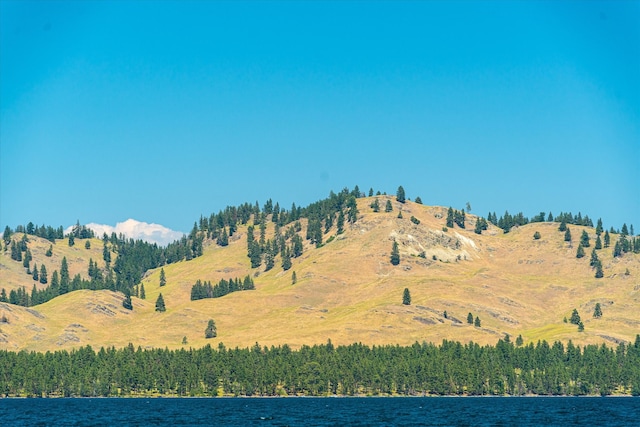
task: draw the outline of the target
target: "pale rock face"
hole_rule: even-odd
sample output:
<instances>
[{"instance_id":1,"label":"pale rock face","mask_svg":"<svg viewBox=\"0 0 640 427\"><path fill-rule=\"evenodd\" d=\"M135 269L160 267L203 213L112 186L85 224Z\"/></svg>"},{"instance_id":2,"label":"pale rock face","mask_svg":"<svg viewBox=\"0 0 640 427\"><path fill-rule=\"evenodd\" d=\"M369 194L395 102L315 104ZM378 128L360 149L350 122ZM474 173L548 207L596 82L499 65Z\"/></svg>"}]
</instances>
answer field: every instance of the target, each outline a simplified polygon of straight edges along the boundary
<instances>
[{"instance_id":1,"label":"pale rock face","mask_svg":"<svg viewBox=\"0 0 640 427\"><path fill-rule=\"evenodd\" d=\"M118 235L122 234L135 240L139 239L151 243L155 243L161 246L165 246L170 243L181 238L184 233L167 228L159 224L142 222L132 219L127 219L126 221L117 223L115 227L109 225L92 223L86 224L86 227L91 229L96 233L96 237L101 238L104 233L110 235L114 232ZM65 232L70 232L74 226L66 228Z\"/></svg>"}]
</instances>

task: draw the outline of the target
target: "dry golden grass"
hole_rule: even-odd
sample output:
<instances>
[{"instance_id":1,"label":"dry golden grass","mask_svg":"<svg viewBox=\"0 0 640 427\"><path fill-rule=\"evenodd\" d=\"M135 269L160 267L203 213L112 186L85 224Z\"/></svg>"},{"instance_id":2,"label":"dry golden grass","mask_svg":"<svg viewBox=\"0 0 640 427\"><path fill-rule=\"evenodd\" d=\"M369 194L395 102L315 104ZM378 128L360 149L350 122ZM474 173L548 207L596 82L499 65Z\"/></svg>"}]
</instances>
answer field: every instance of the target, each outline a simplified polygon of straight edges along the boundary
<instances>
[{"instance_id":1,"label":"dry golden grass","mask_svg":"<svg viewBox=\"0 0 640 427\"><path fill-rule=\"evenodd\" d=\"M575 259L576 242L583 228L595 239L594 229L570 225L575 245L569 249L555 223L538 223L520 227L505 235L494 226L480 235L474 234L475 216L467 216L467 229L454 228L444 232L446 209L394 201L393 213L373 213L369 207L372 198L359 199L360 218L356 224L319 249L306 246L303 256L294 260L292 269L283 273L277 257L274 270L251 269L246 253L246 227L241 227L224 249L209 241L201 258L164 266L168 285L159 288L159 268L143 278L147 300L133 298L134 311L122 309L122 296L108 291L77 291L29 309L0 303L0 315L5 314L10 323L0 325L0 348L44 351L81 346L124 346L130 342L143 347L180 347L184 336L192 347L223 342L227 347L288 344L294 347L331 340L336 344L362 342L368 345L394 343L405 345L418 341L454 340L493 343L508 333L513 339L521 334L526 341L571 339L578 344L631 341L640 330L640 256L631 254L613 260L610 248L598 251L605 271L604 279L595 279L589 264L590 247L585 258ZM243 276L253 275L257 290L232 293L222 298L190 301L190 288L197 279L215 281ZM585 332L579 333L576 326L562 322L576 307L584 320ZM402 261L393 267L388 260L393 240L398 240ZM219 337L209 340L203 339L207 320L215 319ZM167 306L166 313L155 313L155 300L161 291ZM466 323L468 312L481 318L482 325L479 329ZM403 288L410 288L412 305L401 305ZM596 302L601 303L604 317L595 320L592 315ZM408 220L412 215L421 220L418 226ZM536 242L532 236L538 230L543 236ZM297 283L292 285L292 271L296 271ZM389 196L379 196L382 207L386 201ZM1 258L3 266L16 262ZM93 242L91 252L103 246ZM266 234L271 237L274 228L270 225ZM404 219L396 218L401 206ZM335 227L324 239L336 234ZM424 250L426 258L416 256Z\"/></svg>"}]
</instances>

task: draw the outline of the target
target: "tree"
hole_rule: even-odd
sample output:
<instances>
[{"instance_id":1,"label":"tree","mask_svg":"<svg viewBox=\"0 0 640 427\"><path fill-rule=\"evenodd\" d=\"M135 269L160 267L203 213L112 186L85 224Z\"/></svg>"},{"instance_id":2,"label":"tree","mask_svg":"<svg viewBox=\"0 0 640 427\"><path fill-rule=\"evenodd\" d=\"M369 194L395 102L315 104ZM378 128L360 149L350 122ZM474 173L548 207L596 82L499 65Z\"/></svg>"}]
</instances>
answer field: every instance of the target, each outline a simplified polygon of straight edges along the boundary
<instances>
[{"instance_id":1,"label":"tree","mask_svg":"<svg viewBox=\"0 0 640 427\"><path fill-rule=\"evenodd\" d=\"M85 245L85 249L90 249L91 246L90 241L91 240L86 240Z\"/></svg>"},{"instance_id":2,"label":"tree","mask_svg":"<svg viewBox=\"0 0 640 427\"><path fill-rule=\"evenodd\" d=\"M387 200L385 206L385 212L391 212L393 209L392 204L390 200Z\"/></svg>"},{"instance_id":3,"label":"tree","mask_svg":"<svg viewBox=\"0 0 640 427\"><path fill-rule=\"evenodd\" d=\"M480 326L481 328L481 322L479 317L477 315L474 322L474 326L479 328Z\"/></svg>"},{"instance_id":4,"label":"tree","mask_svg":"<svg viewBox=\"0 0 640 427\"><path fill-rule=\"evenodd\" d=\"M417 204L423 204L423 203L420 197L418 197L420 196L416 197L415 202Z\"/></svg>"},{"instance_id":5,"label":"tree","mask_svg":"<svg viewBox=\"0 0 640 427\"><path fill-rule=\"evenodd\" d=\"M125 293L125 297L122 304L125 309L129 310L133 310L133 304L132 306L131 296L129 292L128 291Z\"/></svg>"},{"instance_id":6,"label":"tree","mask_svg":"<svg viewBox=\"0 0 640 427\"><path fill-rule=\"evenodd\" d=\"M293 271L292 276L292 285L296 284L297 282L297 276L295 271Z\"/></svg>"},{"instance_id":7,"label":"tree","mask_svg":"<svg viewBox=\"0 0 640 427\"><path fill-rule=\"evenodd\" d=\"M344 214L342 210L340 210L338 214L337 223L337 234L341 234L344 233L344 227L345 219Z\"/></svg>"},{"instance_id":8,"label":"tree","mask_svg":"<svg viewBox=\"0 0 640 427\"><path fill-rule=\"evenodd\" d=\"M515 343L517 347L521 347L523 344L523 339L521 333L516 339Z\"/></svg>"},{"instance_id":9,"label":"tree","mask_svg":"<svg viewBox=\"0 0 640 427\"><path fill-rule=\"evenodd\" d=\"M403 292L403 295L402 304L406 305L410 305L411 303L411 297L410 292L408 288L405 288Z\"/></svg>"},{"instance_id":10,"label":"tree","mask_svg":"<svg viewBox=\"0 0 640 427\"><path fill-rule=\"evenodd\" d=\"M205 338L208 339L217 337L217 329L215 323L213 319L210 319L205 330Z\"/></svg>"},{"instance_id":11,"label":"tree","mask_svg":"<svg viewBox=\"0 0 640 427\"><path fill-rule=\"evenodd\" d=\"M576 256L576 258L581 258L585 256L585 252L582 244L581 242L578 246Z\"/></svg>"},{"instance_id":12,"label":"tree","mask_svg":"<svg viewBox=\"0 0 640 427\"><path fill-rule=\"evenodd\" d=\"M371 205L372 210L373 208L373 212L377 212L376 213L380 211L380 206L378 198L375 198L373 203Z\"/></svg>"},{"instance_id":13,"label":"tree","mask_svg":"<svg viewBox=\"0 0 640 427\"><path fill-rule=\"evenodd\" d=\"M604 241L604 248L608 248L610 245L610 237L608 229L606 232L605 230Z\"/></svg>"},{"instance_id":14,"label":"tree","mask_svg":"<svg viewBox=\"0 0 640 427\"><path fill-rule=\"evenodd\" d=\"M451 228L453 227L454 221L454 212L452 208L453 207L449 207L448 212L447 210L446 227Z\"/></svg>"},{"instance_id":15,"label":"tree","mask_svg":"<svg viewBox=\"0 0 640 427\"><path fill-rule=\"evenodd\" d=\"M50 257L52 256L52 246L51 244L45 254L45 256Z\"/></svg>"},{"instance_id":16,"label":"tree","mask_svg":"<svg viewBox=\"0 0 640 427\"><path fill-rule=\"evenodd\" d=\"M566 225L566 221L563 219L560 224L558 229L561 233L562 232L566 231L567 227Z\"/></svg>"},{"instance_id":17,"label":"tree","mask_svg":"<svg viewBox=\"0 0 640 427\"><path fill-rule=\"evenodd\" d=\"M61 295L69 292L70 276L67 262L66 257L63 257L61 264L60 275L60 283L59 294Z\"/></svg>"},{"instance_id":18,"label":"tree","mask_svg":"<svg viewBox=\"0 0 640 427\"><path fill-rule=\"evenodd\" d=\"M158 296L158 297L155 304L155 311L161 312L165 312L166 310L164 299L162 295L162 293L161 292Z\"/></svg>"},{"instance_id":19,"label":"tree","mask_svg":"<svg viewBox=\"0 0 640 427\"><path fill-rule=\"evenodd\" d=\"M41 264L40 271L39 279L40 283L45 284L48 282L47 272L46 268L44 264Z\"/></svg>"},{"instance_id":20,"label":"tree","mask_svg":"<svg viewBox=\"0 0 640 427\"><path fill-rule=\"evenodd\" d=\"M595 278L603 278L604 276L602 265L602 263L598 260L595 266L596 270L595 274Z\"/></svg>"},{"instance_id":21,"label":"tree","mask_svg":"<svg viewBox=\"0 0 640 427\"><path fill-rule=\"evenodd\" d=\"M390 257L390 261L392 265L398 265L400 262L400 256L399 252L398 243L394 240L392 247L391 255Z\"/></svg>"},{"instance_id":22,"label":"tree","mask_svg":"<svg viewBox=\"0 0 640 427\"><path fill-rule=\"evenodd\" d=\"M600 303L596 303L594 310L593 317L595 318L599 318L602 316L602 312Z\"/></svg>"},{"instance_id":23,"label":"tree","mask_svg":"<svg viewBox=\"0 0 640 427\"><path fill-rule=\"evenodd\" d=\"M140 288L140 298L144 300L145 298L146 300L146 294L144 286L145 285L141 283Z\"/></svg>"},{"instance_id":24,"label":"tree","mask_svg":"<svg viewBox=\"0 0 640 427\"><path fill-rule=\"evenodd\" d=\"M596 235L599 236L600 236L603 230L603 225L602 220L600 217L597 222L596 231Z\"/></svg>"},{"instance_id":25,"label":"tree","mask_svg":"<svg viewBox=\"0 0 640 427\"><path fill-rule=\"evenodd\" d=\"M350 196L347 202L347 214L348 222L352 224L356 222L357 220L358 211L356 199L354 196Z\"/></svg>"},{"instance_id":26,"label":"tree","mask_svg":"<svg viewBox=\"0 0 640 427\"><path fill-rule=\"evenodd\" d=\"M539 240L541 237L541 233L540 235L539 231L536 231L533 236L534 240Z\"/></svg>"},{"instance_id":27,"label":"tree","mask_svg":"<svg viewBox=\"0 0 640 427\"><path fill-rule=\"evenodd\" d=\"M571 316L569 320L571 324L573 324L578 325L578 324L581 320L580 316L577 310L577 309L574 308L572 312Z\"/></svg>"},{"instance_id":28,"label":"tree","mask_svg":"<svg viewBox=\"0 0 640 427\"><path fill-rule=\"evenodd\" d=\"M571 242L571 234L569 226L568 228L567 226L564 237L564 241L569 242Z\"/></svg>"},{"instance_id":29,"label":"tree","mask_svg":"<svg viewBox=\"0 0 640 427\"><path fill-rule=\"evenodd\" d=\"M161 268L159 280L159 286L162 287L166 285L166 276L163 268Z\"/></svg>"},{"instance_id":30,"label":"tree","mask_svg":"<svg viewBox=\"0 0 640 427\"><path fill-rule=\"evenodd\" d=\"M216 241L219 246L226 246L229 244L228 239L228 235L225 227L223 230L221 234Z\"/></svg>"},{"instance_id":31,"label":"tree","mask_svg":"<svg viewBox=\"0 0 640 427\"><path fill-rule=\"evenodd\" d=\"M292 265L290 251L288 247L287 248L286 246L281 255L282 255L282 267L284 271L286 271L290 269Z\"/></svg>"},{"instance_id":32,"label":"tree","mask_svg":"<svg viewBox=\"0 0 640 427\"><path fill-rule=\"evenodd\" d=\"M39 279L38 268L36 263L34 263L33 271L32 273L32 277L34 281L38 281Z\"/></svg>"},{"instance_id":33,"label":"tree","mask_svg":"<svg viewBox=\"0 0 640 427\"><path fill-rule=\"evenodd\" d=\"M474 318L472 314L472 313L469 312L467 318L467 323L469 324L473 324L474 320Z\"/></svg>"},{"instance_id":34,"label":"tree","mask_svg":"<svg viewBox=\"0 0 640 427\"><path fill-rule=\"evenodd\" d=\"M590 243L588 234L584 229L581 234L581 236L580 243L581 243L583 247L589 247L590 245Z\"/></svg>"},{"instance_id":35,"label":"tree","mask_svg":"<svg viewBox=\"0 0 640 427\"><path fill-rule=\"evenodd\" d=\"M469 213L470 213L472 208L471 207L470 202L467 202L466 205L466 212Z\"/></svg>"},{"instance_id":36,"label":"tree","mask_svg":"<svg viewBox=\"0 0 640 427\"><path fill-rule=\"evenodd\" d=\"M396 200L401 203L405 203L406 200L405 195L405 191L403 187L401 186L399 186L396 195Z\"/></svg>"},{"instance_id":37,"label":"tree","mask_svg":"<svg viewBox=\"0 0 640 427\"><path fill-rule=\"evenodd\" d=\"M602 242L600 236L598 235L596 239L595 245L595 249L602 249Z\"/></svg>"},{"instance_id":38,"label":"tree","mask_svg":"<svg viewBox=\"0 0 640 427\"><path fill-rule=\"evenodd\" d=\"M69 234L68 239L68 244L70 247L74 246L75 242L75 238L73 234Z\"/></svg>"},{"instance_id":39,"label":"tree","mask_svg":"<svg viewBox=\"0 0 640 427\"><path fill-rule=\"evenodd\" d=\"M583 332L584 330L584 325L582 321L581 321L577 323L578 327L578 332Z\"/></svg>"}]
</instances>

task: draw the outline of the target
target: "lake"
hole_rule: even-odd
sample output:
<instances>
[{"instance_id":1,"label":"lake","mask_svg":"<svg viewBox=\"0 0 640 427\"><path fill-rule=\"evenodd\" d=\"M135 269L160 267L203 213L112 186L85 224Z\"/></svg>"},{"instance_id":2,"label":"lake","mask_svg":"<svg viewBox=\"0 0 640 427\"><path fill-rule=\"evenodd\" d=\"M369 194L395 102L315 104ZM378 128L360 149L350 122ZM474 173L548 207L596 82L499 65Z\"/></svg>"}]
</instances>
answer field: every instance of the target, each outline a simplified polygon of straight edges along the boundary
<instances>
[{"instance_id":1,"label":"lake","mask_svg":"<svg viewBox=\"0 0 640 427\"><path fill-rule=\"evenodd\" d=\"M586 425L627 426L636 425L640 419L640 398L624 397L441 397L291 398L76 398L54 399L0 399L0 418L2 426L37 426L54 425L77 426L114 425L163 425L186 426L209 425L236 426L390 426L394 425L409 426L551 426Z\"/></svg>"}]
</instances>

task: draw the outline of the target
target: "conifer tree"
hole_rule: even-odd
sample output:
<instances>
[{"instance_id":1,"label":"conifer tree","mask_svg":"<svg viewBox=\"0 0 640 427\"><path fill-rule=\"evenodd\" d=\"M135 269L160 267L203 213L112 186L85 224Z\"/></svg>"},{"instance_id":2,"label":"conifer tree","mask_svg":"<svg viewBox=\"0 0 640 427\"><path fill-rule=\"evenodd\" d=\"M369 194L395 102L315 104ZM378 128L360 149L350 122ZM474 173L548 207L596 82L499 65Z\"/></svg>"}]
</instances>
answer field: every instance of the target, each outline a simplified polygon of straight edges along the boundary
<instances>
[{"instance_id":1,"label":"conifer tree","mask_svg":"<svg viewBox=\"0 0 640 427\"><path fill-rule=\"evenodd\" d=\"M140 288L140 298L144 300L145 298L146 300L146 294L145 290L144 285L145 284L141 283Z\"/></svg>"},{"instance_id":2,"label":"conifer tree","mask_svg":"<svg viewBox=\"0 0 640 427\"><path fill-rule=\"evenodd\" d=\"M39 278L40 283L45 284L48 282L47 272L46 268L44 264L41 264Z\"/></svg>"},{"instance_id":3,"label":"conifer tree","mask_svg":"<svg viewBox=\"0 0 640 427\"><path fill-rule=\"evenodd\" d=\"M467 318L467 323L469 324L473 324L474 320L474 318L472 314L472 313L469 312Z\"/></svg>"},{"instance_id":4,"label":"conifer tree","mask_svg":"<svg viewBox=\"0 0 640 427\"><path fill-rule=\"evenodd\" d=\"M515 343L517 347L521 347L523 344L523 339L521 333L516 339Z\"/></svg>"},{"instance_id":5,"label":"conifer tree","mask_svg":"<svg viewBox=\"0 0 640 427\"><path fill-rule=\"evenodd\" d=\"M403 187L399 185L396 196L396 200L401 203L405 203L406 200L405 195L405 191Z\"/></svg>"},{"instance_id":6,"label":"conifer tree","mask_svg":"<svg viewBox=\"0 0 640 427\"><path fill-rule=\"evenodd\" d=\"M578 324L581 320L580 316L576 308L573 309L569 322L573 324L578 325Z\"/></svg>"},{"instance_id":7,"label":"conifer tree","mask_svg":"<svg viewBox=\"0 0 640 427\"><path fill-rule=\"evenodd\" d=\"M416 197L415 202L417 204L423 204L423 203L420 197L418 197L420 196Z\"/></svg>"},{"instance_id":8,"label":"conifer tree","mask_svg":"<svg viewBox=\"0 0 640 427\"><path fill-rule=\"evenodd\" d=\"M349 197L349 198L347 202L347 216L348 222L352 224L356 223L357 219L358 211L356 199L354 196Z\"/></svg>"},{"instance_id":9,"label":"conifer tree","mask_svg":"<svg viewBox=\"0 0 640 427\"><path fill-rule=\"evenodd\" d=\"M162 293L161 292L158 296L158 297L155 304L155 311L161 312L165 312L166 310L164 299L162 295Z\"/></svg>"},{"instance_id":10,"label":"conifer tree","mask_svg":"<svg viewBox=\"0 0 640 427\"><path fill-rule=\"evenodd\" d=\"M286 271L290 269L292 265L291 260L290 252L288 247L285 247L285 248L282 254L282 267L284 271Z\"/></svg>"},{"instance_id":11,"label":"conifer tree","mask_svg":"<svg viewBox=\"0 0 640 427\"><path fill-rule=\"evenodd\" d=\"M391 255L390 257L390 261L392 265L398 265L400 262L400 256L399 252L398 243L394 240L392 247Z\"/></svg>"},{"instance_id":12,"label":"conifer tree","mask_svg":"<svg viewBox=\"0 0 640 427\"><path fill-rule=\"evenodd\" d=\"M594 248L591 253L590 264L591 267L595 267L596 265L599 261L595 248Z\"/></svg>"},{"instance_id":13,"label":"conifer tree","mask_svg":"<svg viewBox=\"0 0 640 427\"><path fill-rule=\"evenodd\" d=\"M218 238L216 242L219 246L226 246L229 244L228 239L228 235L226 229L226 227L223 227L223 230L221 234Z\"/></svg>"},{"instance_id":14,"label":"conifer tree","mask_svg":"<svg viewBox=\"0 0 640 427\"><path fill-rule=\"evenodd\" d=\"M163 268L161 268L159 280L159 287L162 287L166 285L166 276Z\"/></svg>"},{"instance_id":15,"label":"conifer tree","mask_svg":"<svg viewBox=\"0 0 640 427\"><path fill-rule=\"evenodd\" d=\"M479 328L480 326L481 328L481 322L479 317L477 315L474 322L474 326Z\"/></svg>"},{"instance_id":16,"label":"conifer tree","mask_svg":"<svg viewBox=\"0 0 640 427\"><path fill-rule=\"evenodd\" d=\"M602 242L600 236L598 235L596 239L595 245L595 249L602 249Z\"/></svg>"},{"instance_id":17,"label":"conifer tree","mask_svg":"<svg viewBox=\"0 0 640 427\"><path fill-rule=\"evenodd\" d=\"M297 282L297 276L295 271L293 271L292 276L292 285L295 285Z\"/></svg>"},{"instance_id":18,"label":"conifer tree","mask_svg":"<svg viewBox=\"0 0 640 427\"><path fill-rule=\"evenodd\" d=\"M539 231L536 231L533 236L534 240L539 240L541 237L541 233L540 235Z\"/></svg>"},{"instance_id":19,"label":"conifer tree","mask_svg":"<svg viewBox=\"0 0 640 427\"><path fill-rule=\"evenodd\" d=\"M603 230L603 226L601 218L599 218L597 222L596 231L596 235L599 236L601 235Z\"/></svg>"},{"instance_id":20,"label":"conifer tree","mask_svg":"<svg viewBox=\"0 0 640 427\"><path fill-rule=\"evenodd\" d=\"M403 292L403 295L402 304L406 305L410 305L411 303L411 297L410 292L408 288L405 288Z\"/></svg>"},{"instance_id":21,"label":"conifer tree","mask_svg":"<svg viewBox=\"0 0 640 427\"><path fill-rule=\"evenodd\" d=\"M454 221L454 212L452 208L453 207L449 207L448 212L447 210L446 227L451 228L453 227Z\"/></svg>"},{"instance_id":22,"label":"conifer tree","mask_svg":"<svg viewBox=\"0 0 640 427\"><path fill-rule=\"evenodd\" d=\"M576 256L576 258L581 258L585 256L585 254L582 243L581 242L578 246Z\"/></svg>"},{"instance_id":23,"label":"conifer tree","mask_svg":"<svg viewBox=\"0 0 640 427\"><path fill-rule=\"evenodd\" d=\"M51 244L45 254L45 256L50 257L52 256L52 246Z\"/></svg>"},{"instance_id":24,"label":"conifer tree","mask_svg":"<svg viewBox=\"0 0 640 427\"><path fill-rule=\"evenodd\" d=\"M602 316L602 312L600 303L596 303L594 310L593 317L595 318L599 318Z\"/></svg>"},{"instance_id":25,"label":"conifer tree","mask_svg":"<svg viewBox=\"0 0 640 427\"><path fill-rule=\"evenodd\" d=\"M377 212L376 213L380 211L380 206L378 198L375 198L371 205L371 207L373 210L373 212Z\"/></svg>"},{"instance_id":26,"label":"conifer tree","mask_svg":"<svg viewBox=\"0 0 640 427\"><path fill-rule=\"evenodd\" d=\"M603 268L602 267L602 263L598 260L595 267L596 268L595 277L596 278L603 278L604 276Z\"/></svg>"},{"instance_id":27,"label":"conifer tree","mask_svg":"<svg viewBox=\"0 0 640 427\"><path fill-rule=\"evenodd\" d=\"M583 229L581 236L580 242L584 248L591 246L590 245L590 243L588 233L584 230Z\"/></svg>"},{"instance_id":28,"label":"conifer tree","mask_svg":"<svg viewBox=\"0 0 640 427\"><path fill-rule=\"evenodd\" d=\"M70 247L74 246L75 242L75 238L73 234L69 234L68 239L68 244Z\"/></svg>"},{"instance_id":29,"label":"conifer tree","mask_svg":"<svg viewBox=\"0 0 640 427\"><path fill-rule=\"evenodd\" d=\"M60 277L60 281L59 294L61 295L69 292L70 277L66 257L63 257L61 264Z\"/></svg>"},{"instance_id":30,"label":"conifer tree","mask_svg":"<svg viewBox=\"0 0 640 427\"><path fill-rule=\"evenodd\" d=\"M566 223L563 216L563 218L560 224L558 230L561 232L565 232L567 228Z\"/></svg>"},{"instance_id":31,"label":"conifer tree","mask_svg":"<svg viewBox=\"0 0 640 427\"><path fill-rule=\"evenodd\" d=\"M568 227L566 227L566 229L564 237L564 241L569 242L571 242L571 235L570 228Z\"/></svg>"},{"instance_id":32,"label":"conifer tree","mask_svg":"<svg viewBox=\"0 0 640 427\"><path fill-rule=\"evenodd\" d=\"M129 310L133 310L133 304L132 306L131 296L129 292L128 291L125 293L125 297L122 304L125 309Z\"/></svg>"},{"instance_id":33,"label":"conifer tree","mask_svg":"<svg viewBox=\"0 0 640 427\"><path fill-rule=\"evenodd\" d=\"M578 332L583 332L584 330L584 325L582 321L581 320L578 324Z\"/></svg>"},{"instance_id":34,"label":"conifer tree","mask_svg":"<svg viewBox=\"0 0 640 427\"><path fill-rule=\"evenodd\" d=\"M345 219L344 214L342 210L340 210L338 214L337 223L337 234L343 234L344 232L344 227Z\"/></svg>"},{"instance_id":35,"label":"conifer tree","mask_svg":"<svg viewBox=\"0 0 640 427\"><path fill-rule=\"evenodd\" d=\"M208 339L217 337L217 329L215 323L213 319L210 319L205 330L205 338Z\"/></svg>"},{"instance_id":36,"label":"conifer tree","mask_svg":"<svg viewBox=\"0 0 640 427\"><path fill-rule=\"evenodd\" d=\"M390 212L394 209L393 208L392 204L390 200L387 200L385 206L385 212Z\"/></svg>"},{"instance_id":37,"label":"conifer tree","mask_svg":"<svg viewBox=\"0 0 640 427\"><path fill-rule=\"evenodd\" d=\"M604 248L608 248L610 245L610 237L608 229L606 232L605 230L604 241Z\"/></svg>"},{"instance_id":38,"label":"conifer tree","mask_svg":"<svg viewBox=\"0 0 640 427\"><path fill-rule=\"evenodd\" d=\"M39 279L38 268L36 263L34 263L33 271L32 273L32 277L34 281L38 281Z\"/></svg>"}]
</instances>

